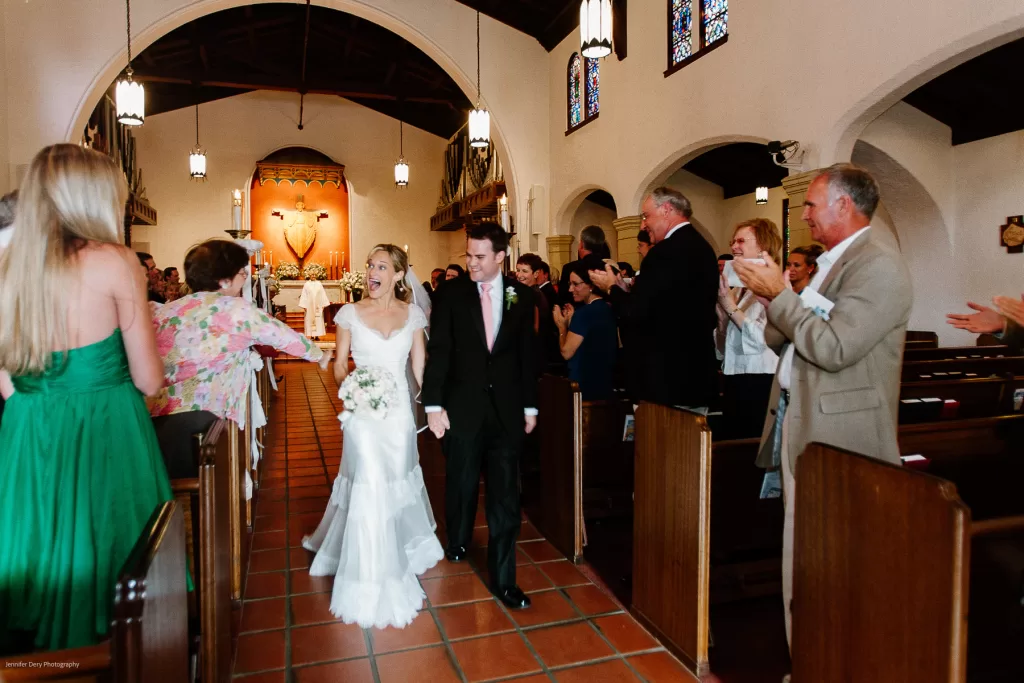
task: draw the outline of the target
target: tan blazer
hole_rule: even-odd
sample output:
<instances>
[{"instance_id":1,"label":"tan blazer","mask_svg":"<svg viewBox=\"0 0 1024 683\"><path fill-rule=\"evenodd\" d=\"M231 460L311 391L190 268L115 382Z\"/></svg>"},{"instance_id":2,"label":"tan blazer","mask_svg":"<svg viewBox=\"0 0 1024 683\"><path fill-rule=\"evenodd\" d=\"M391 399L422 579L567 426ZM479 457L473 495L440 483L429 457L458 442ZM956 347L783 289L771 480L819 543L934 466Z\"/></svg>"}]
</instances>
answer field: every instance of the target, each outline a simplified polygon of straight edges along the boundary
<instances>
[{"instance_id":1,"label":"tan blazer","mask_svg":"<svg viewBox=\"0 0 1024 683\"><path fill-rule=\"evenodd\" d=\"M766 342L781 355L786 341L795 344L787 422L787 450L783 455L789 459L791 471L796 472L796 460L808 444L816 441L898 464L897 419L904 339L912 304L911 280L902 257L888 246L872 238L875 228L856 239L836 262L817 291L834 304L828 322L803 306L799 296L787 289L769 305ZM781 388L776 375L757 464L763 468L771 465L771 445L768 441Z\"/></svg>"}]
</instances>

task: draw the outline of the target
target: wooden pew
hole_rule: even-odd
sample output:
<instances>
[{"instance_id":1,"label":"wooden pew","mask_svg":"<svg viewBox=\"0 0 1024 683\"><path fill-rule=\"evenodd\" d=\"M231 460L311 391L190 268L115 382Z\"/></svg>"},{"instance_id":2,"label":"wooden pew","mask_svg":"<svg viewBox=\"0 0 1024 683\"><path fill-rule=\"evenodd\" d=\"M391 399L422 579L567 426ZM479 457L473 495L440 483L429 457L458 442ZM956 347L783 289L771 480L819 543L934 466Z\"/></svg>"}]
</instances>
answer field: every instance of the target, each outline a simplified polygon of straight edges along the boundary
<instances>
[{"instance_id":1,"label":"wooden pew","mask_svg":"<svg viewBox=\"0 0 1024 683\"><path fill-rule=\"evenodd\" d=\"M1018 652L1024 633L1021 577L1024 573L1024 515L978 521L949 481L822 445L812 443L798 461L796 518L794 551L793 640L793 681L1017 681L1024 675L1024 660Z\"/></svg>"},{"instance_id":2,"label":"wooden pew","mask_svg":"<svg viewBox=\"0 0 1024 683\"><path fill-rule=\"evenodd\" d=\"M712 461L711 434L704 418L686 411L642 402L637 412L635 438L635 501L633 555L633 592L631 612L646 627L696 675L704 675L708 669L708 640L711 468Z\"/></svg>"},{"instance_id":3,"label":"wooden pew","mask_svg":"<svg viewBox=\"0 0 1024 683\"><path fill-rule=\"evenodd\" d=\"M241 602L244 573L244 560L247 555L247 548L249 539L247 513L247 502L245 496L245 475L248 467L247 452L246 431L240 430L235 422L228 423L229 513L231 540L230 550L232 599L236 604Z\"/></svg>"},{"instance_id":4,"label":"wooden pew","mask_svg":"<svg viewBox=\"0 0 1024 683\"><path fill-rule=\"evenodd\" d=\"M570 560L576 562L581 561L586 543L586 519L632 515L633 471L633 442L622 442L625 419L633 410L628 400L583 401L577 384L566 378L545 374L541 379L538 430L540 434L540 474L535 484L541 488L538 494L525 496L532 506L526 511L537 529Z\"/></svg>"},{"instance_id":5,"label":"wooden pew","mask_svg":"<svg viewBox=\"0 0 1024 683\"><path fill-rule=\"evenodd\" d=\"M927 331L918 331L908 330L905 335L905 349L920 348L938 348L938 337L935 332Z\"/></svg>"},{"instance_id":6,"label":"wooden pew","mask_svg":"<svg viewBox=\"0 0 1024 683\"><path fill-rule=\"evenodd\" d=\"M928 380L905 382L901 384L899 420L901 424L934 421L947 418L944 401L956 401L955 412L951 417L956 419L993 416L1010 412L1012 399L1007 397L1008 380L1000 377L989 377L952 380ZM932 400L932 403L920 403L921 400Z\"/></svg>"},{"instance_id":7,"label":"wooden pew","mask_svg":"<svg viewBox=\"0 0 1024 683\"><path fill-rule=\"evenodd\" d=\"M936 380L965 379L974 376L981 378L993 376L1004 376L1008 374L1024 374L1024 356L1006 356L1002 357L957 359L922 361L909 361L902 364L901 382L920 381L926 379Z\"/></svg>"},{"instance_id":8,"label":"wooden pew","mask_svg":"<svg viewBox=\"0 0 1024 683\"><path fill-rule=\"evenodd\" d=\"M983 358L1016 355L1005 345L979 347L975 346L923 348L905 348L903 358L904 362L913 361L944 360L976 358Z\"/></svg>"},{"instance_id":9,"label":"wooden pew","mask_svg":"<svg viewBox=\"0 0 1024 683\"><path fill-rule=\"evenodd\" d=\"M955 486L937 478L818 444L811 444L797 461L793 575L792 628L793 682L819 681L926 682L964 682L966 673L969 511L956 495Z\"/></svg>"},{"instance_id":10,"label":"wooden pew","mask_svg":"<svg viewBox=\"0 0 1024 683\"><path fill-rule=\"evenodd\" d=\"M157 506L128 558L120 570L115 590L110 638L94 646L64 650L42 652L0 659L0 674L6 682L40 681L132 683L181 683L188 680L187 616L184 530L181 509L175 502L170 501Z\"/></svg>"},{"instance_id":11,"label":"wooden pew","mask_svg":"<svg viewBox=\"0 0 1024 683\"><path fill-rule=\"evenodd\" d=\"M172 489L186 514L186 526L190 518L197 533L189 534L188 554L197 590L199 625L199 669L203 681L220 683L229 681L231 676L231 568L230 483L228 437L229 421L218 420L203 434L197 435L195 448L199 471L197 478L172 480Z\"/></svg>"}]
</instances>

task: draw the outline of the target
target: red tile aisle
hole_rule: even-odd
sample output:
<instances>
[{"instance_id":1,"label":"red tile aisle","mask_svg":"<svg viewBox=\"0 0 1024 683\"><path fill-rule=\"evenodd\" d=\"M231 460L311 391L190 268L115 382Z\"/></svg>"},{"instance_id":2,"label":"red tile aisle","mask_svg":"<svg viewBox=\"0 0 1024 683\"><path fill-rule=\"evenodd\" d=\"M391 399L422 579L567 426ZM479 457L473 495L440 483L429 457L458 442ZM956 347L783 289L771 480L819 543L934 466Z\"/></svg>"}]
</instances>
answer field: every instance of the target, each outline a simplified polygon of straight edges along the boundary
<instances>
[{"instance_id":1,"label":"red tile aisle","mask_svg":"<svg viewBox=\"0 0 1024 683\"><path fill-rule=\"evenodd\" d=\"M301 537L313 530L321 517L340 463L341 446L336 385L330 375L307 363L283 363L278 366L285 378L273 402L263 481L258 502L234 669L237 683L315 683L319 682L376 683L507 681L530 683L537 681L695 681L690 675L605 592L565 559L525 521L519 543L519 583L533 597L532 609L512 613L488 593L484 551L474 547L470 562L453 565L444 561L420 578L428 599L418 618L407 629L365 630L339 622L329 611L332 579L308 576L310 554L301 547ZM421 438L421 463L437 521L443 525L444 462L434 437ZM474 538L486 544L485 522L481 513Z\"/></svg>"}]
</instances>

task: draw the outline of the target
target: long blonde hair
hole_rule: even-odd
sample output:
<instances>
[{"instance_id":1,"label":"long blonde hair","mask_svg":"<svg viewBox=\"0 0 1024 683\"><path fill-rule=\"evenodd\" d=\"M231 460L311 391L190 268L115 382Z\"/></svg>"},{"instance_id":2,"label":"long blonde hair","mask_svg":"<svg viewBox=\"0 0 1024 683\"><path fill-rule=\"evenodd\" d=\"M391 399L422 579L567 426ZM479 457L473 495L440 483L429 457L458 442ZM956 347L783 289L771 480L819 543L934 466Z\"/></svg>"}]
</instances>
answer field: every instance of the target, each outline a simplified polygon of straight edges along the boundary
<instances>
[{"instance_id":1,"label":"long blonde hair","mask_svg":"<svg viewBox=\"0 0 1024 683\"><path fill-rule=\"evenodd\" d=\"M403 272L407 277L408 273L408 257L405 251L396 245L392 244L378 244L368 253L367 263L375 253L382 252L387 254L396 272ZM394 295L396 299L408 303L412 297L412 293L409 287L405 282L405 276L396 282L394 288Z\"/></svg>"},{"instance_id":2,"label":"long blonde hair","mask_svg":"<svg viewBox=\"0 0 1024 683\"><path fill-rule=\"evenodd\" d=\"M0 258L0 367L15 375L44 372L50 365L53 351L70 347L67 326L67 295L71 256L87 242L119 243L127 192L124 176L109 157L89 149L70 144L57 144L42 149L34 158L20 188L11 242Z\"/></svg>"}]
</instances>

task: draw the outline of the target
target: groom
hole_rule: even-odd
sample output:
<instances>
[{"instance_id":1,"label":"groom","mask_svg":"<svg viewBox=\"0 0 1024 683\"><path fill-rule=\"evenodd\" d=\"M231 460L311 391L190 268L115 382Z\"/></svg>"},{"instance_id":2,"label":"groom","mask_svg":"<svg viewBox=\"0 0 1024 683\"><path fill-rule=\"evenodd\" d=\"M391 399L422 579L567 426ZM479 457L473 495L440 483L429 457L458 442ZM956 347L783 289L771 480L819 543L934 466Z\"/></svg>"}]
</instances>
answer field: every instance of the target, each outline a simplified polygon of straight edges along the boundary
<instances>
[{"instance_id":1,"label":"groom","mask_svg":"<svg viewBox=\"0 0 1024 683\"><path fill-rule=\"evenodd\" d=\"M537 362L534 333L534 301L532 291L511 278L503 278L501 268L508 252L508 234L494 222L467 228L467 263L470 277L449 281L444 296L438 298L432 313L422 396L430 429L441 441L446 458L446 516L448 543L446 558L453 563L465 559L476 513L480 472L484 468L486 483L486 516L489 530L488 561L491 589L510 609L530 607L530 600L516 584L516 543L521 523L519 488L519 463L524 437L536 427Z\"/></svg>"}]
</instances>

